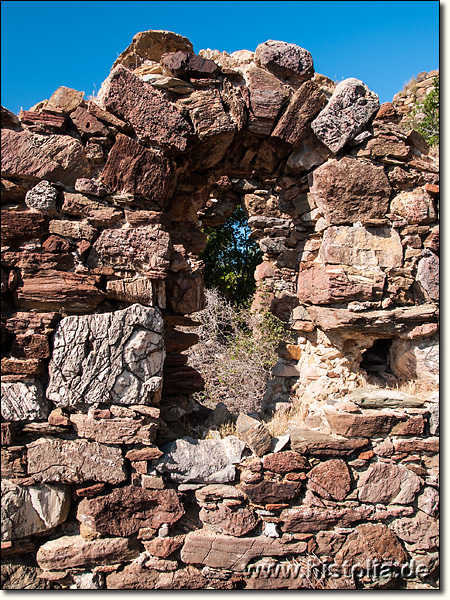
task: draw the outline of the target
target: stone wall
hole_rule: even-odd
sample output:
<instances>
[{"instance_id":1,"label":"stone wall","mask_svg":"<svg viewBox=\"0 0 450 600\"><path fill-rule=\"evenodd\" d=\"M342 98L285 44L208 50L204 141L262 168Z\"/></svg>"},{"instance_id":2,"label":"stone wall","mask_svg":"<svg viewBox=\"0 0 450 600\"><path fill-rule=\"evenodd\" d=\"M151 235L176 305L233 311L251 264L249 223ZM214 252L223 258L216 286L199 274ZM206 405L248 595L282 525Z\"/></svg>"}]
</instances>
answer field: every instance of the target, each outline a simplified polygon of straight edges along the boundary
<instances>
[{"instance_id":1,"label":"stone wall","mask_svg":"<svg viewBox=\"0 0 450 600\"><path fill-rule=\"evenodd\" d=\"M404 86L403 90L394 95L393 103L398 111L404 116L411 112L414 106L418 102L423 102L426 97L433 89L435 78L439 79L439 69L428 72L422 72L420 73Z\"/></svg>"},{"instance_id":2,"label":"stone wall","mask_svg":"<svg viewBox=\"0 0 450 600\"><path fill-rule=\"evenodd\" d=\"M378 97L359 80L348 79L337 84L315 72L310 52L290 43L267 41L252 52L223 53L207 50L194 55L190 41L171 32L141 32L118 58L97 97L87 101L75 90L60 87L51 97L17 116L2 107L2 514L3 585L10 588L250 589L315 587L433 587L437 572L438 448L437 368L439 232L438 228L439 166L419 134L398 127L399 114L390 102L379 106ZM240 203L265 257L255 272L258 288L255 305L264 297L297 340L283 345L261 408L270 413L298 398L303 406L304 425L273 439L255 418L240 414L236 436L202 441L180 436L180 422L203 423L210 412L190 398L204 383L183 352L197 342L192 315L205 306L200 253L206 243L201 227L222 224ZM268 563L283 565L309 564L316 559L341 565L374 560L402 565L414 560L423 568L406 578L358 576L325 577L263 576ZM393 387L406 380L431 388L425 397L361 386Z\"/></svg>"}]
</instances>

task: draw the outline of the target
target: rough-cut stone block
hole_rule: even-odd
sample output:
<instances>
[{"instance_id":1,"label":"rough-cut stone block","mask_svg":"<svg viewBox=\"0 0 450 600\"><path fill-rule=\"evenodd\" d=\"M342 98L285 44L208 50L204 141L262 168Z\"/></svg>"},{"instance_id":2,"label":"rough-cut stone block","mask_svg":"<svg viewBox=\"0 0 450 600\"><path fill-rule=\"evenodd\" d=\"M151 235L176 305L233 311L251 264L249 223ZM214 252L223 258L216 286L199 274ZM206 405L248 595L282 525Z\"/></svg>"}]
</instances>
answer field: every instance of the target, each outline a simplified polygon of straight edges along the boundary
<instances>
[{"instance_id":1,"label":"rough-cut stone block","mask_svg":"<svg viewBox=\"0 0 450 600\"><path fill-rule=\"evenodd\" d=\"M78 507L77 518L81 523L104 535L129 537L135 534L142 528L150 527L156 530L163 524L171 525L180 519L185 513L175 490L152 490L131 486L114 489L110 494L89 499L84 499Z\"/></svg>"},{"instance_id":2,"label":"rough-cut stone block","mask_svg":"<svg viewBox=\"0 0 450 600\"><path fill-rule=\"evenodd\" d=\"M228 113L225 112L221 96L218 90L195 91L189 97L178 102L189 111L189 115L194 126L195 132L202 141L213 136L222 135L224 140L231 141L232 136L224 135L235 131L235 126Z\"/></svg>"},{"instance_id":3,"label":"rough-cut stone block","mask_svg":"<svg viewBox=\"0 0 450 600\"><path fill-rule=\"evenodd\" d=\"M107 136L109 132L108 128L98 119L92 114L82 107L78 107L75 111L71 113L70 118L73 123L81 135L85 137L98 136Z\"/></svg>"},{"instance_id":4,"label":"rough-cut stone block","mask_svg":"<svg viewBox=\"0 0 450 600\"><path fill-rule=\"evenodd\" d=\"M17 485L7 480L3 480L1 485L2 501L1 517L2 523L2 540L10 540L24 537L52 529L66 520L70 506L70 492L66 486L55 486L42 484L29 486Z\"/></svg>"},{"instance_id":5,"label":"rough-cut stone block","mask_svg":"<svg viewBox=\"0 0 450 600\"><path fill-rule=\"evenodd\" d=\"M439 379L439 359L440 355L439 338L436 336L425 340L407 340L398 338L394 338L389 353L389 363L392 370L395 375L408 379L417 379L421 381L437 384Z\"/></svg>"},{"instance_id":6,"label":"rough-cut stone block","mask_svg":"<svg viewBox=\"0 0 450 600\"><path fill-rule=\"evenodd\" d=\"M252 558L268 556L285 556L291 554L301 554L305 552L307 546L305 542L283 543L276 539L261 537L235 538L230 536L220 535L208 535L191 532L186 536L185 543L181 551L181 560L188 564L202 564L214 568L229 569L233 571L242 571Z\"/></svg>"},{"instance_id":7,"label":"rough-cut stone block","mask_svg":"<svg viewBox=\"0 0 450 600\"><path fill-rule=\"evenodd\" d=\"M401 539L408 544L412 544L415 550L422 550L429 551L434 548L439 547L439 524L437 520L421 511L420 511L412 518L403 518L393 521L389 526L397 535Z\"/></svg>"},{"instance_id":8,"label":"rough-cut stone block","mask_svg":"<svg viewBox=\"0 0 450 600\"><path fill-rule=\"evenodd\" d=\"M128 68L134 69L142 64L145 60L155 61L159 61L162 55L169 52L174 52L181 51L192 52L193 48L192 44L187 38L173 32L161 30L151 30L140 32L135 35L132 42L119 56L114 63L113 68L120 64Z\"/></svg>"},{"instance_id":9,"label":"rough-cut stone block","mask_svg":"<svg viewBox=\"0 0 450 600\"><path fill-rule=\"evenodd\" d=\"M118 269L133 270L145 273L158 268L162 269L169 266L170 248L170 234L156 226L149 225L147 226L125 229L107 229L103 230L93 246L87 261L88 265L92 268L106 266L111 266Z\"/></svg>"},{"instance_id":10,"label":"rough-cut stone block","mask_svg":"<svg viewBox=\"0 0 450 600\"><path fill-rule=\"evenodd\" d=\"M314 507L307 507L291 508L283 510L280 516L280 520L284 523L282 531L292 533L301 533L321 531L335 526L346 527L351 526L352 523L368 518L372 513L372 507L364 506L325 509Z\"/></svg>"},{"instance_id":11,"label":"rough-cut stone block","mask_svg":"<svg viewBox=\"0 0 450 600\"><path fill-rule=\"evenodd\" d=\"M302 84L292 98L286 110L283 114L272 133L271 137L280 139L288 143L293 145L300 141L306 134L308 124L321 108L324 102L324 96L317 84L311 80Z\"/></svg>"},{"instance_id":12,"label":"rough-cut stone block","mask_svg":"<svg viewBox=\"0 0 450 600\"><path fill-rule=\"evenodd\" d=\"M81 194L77 194L65 192L63 194L63 201L62 212L74 216L86 218L88 222L95 227L105 227L109 226L123 216L122 210L101 203L87 198ZM98 186L94 186L88 187L91 193L94 191L98 192ZM90 182L92 180L76 180L79 181L86 181Z\"/></svg>"},{"instance_id":13,"label":"rough-cut stone block","mask_svg":"<svg viewBox=\"0 0 450 600\"><path fill-rule=\"evenodd\" d=\"M306 470L309 468L307 460L302 456L296 452L290 451L285 451L267 455L264 457L263 462L264 469L280 474L284 474L298 470Z\"/></svg>"},{"instance_id":14,"label":"rough-cut stone block","mask_svg":"<svg viewBox=\"0 0 450 600\"><path fill-rule=\"evenodd\" d=\"M238 417L236 424L237 432L239 436L250 448L257 456L262 456L269 451L271 447L272 437L266 428L262 423L248 415L241 413Z\"/></svg>"},{"instance_id":15,"label":"rough-cut stone block","mask_svg":"<svg viewBox=\"0 0 450 600\"><path fill-rule=\"evenodd\" d=\"M61 85L51 96L45 107L49 109L55 109L67 114L73 111L83 102L84 92L78 91Z\"/></svg>"},{"instance_id":16,"label":"rough-cut stone block","mask_svg":"<svg viewBox=\"0 0 450 600\"><path fill-rule=\"evenodd\" d=\"M48 217L35 211L22 211L2 210L1 219L1 236L3 244L7 244L12 242L45 236L48 232Z\"/></svg>"},{"instance_id":17,"label":"rough-cut stone block","mask_svg":"<svg viewBox=\"0 0 450 600\"><path fill-rule=\"evenodd\" d=\"M429 298L434 301L439 302L439 258L434 254L430 253L430 256L423 257L419 262L417 272L416 279Z\"/></svg>"},{"instance_id":18,"label":"rough-cut stone block","mask_svg":"<svg viewBox=\"0 0 450 600\"><path fill-rule=\"evenodd\" d=\"M62 440L42 438L28 445L28 472L36 481L66 483L80 483L87 481L109 482L115 484L123 482L126 478L126 474L121 449L117 447L104 445L83 440Z\"/></svg>"},{"instance_id":19,"label":"rough-cut stone block","mask_svg":"<svg viewBox=\"0 0 450 600\"><path fill-rule=\"evenodd\" d=\"M68 237L77 240L84 239L90 242L92 242L96 235L97 231L92 225L84 222L71 221L67 220L52 220L49 224L49 233L64 237Z\"/></svg>"},{"instance_id":20,"label":"rough-cut stone block","mask_svg":"<svg viewBox=\"0 0 450 600\"><path fill-rule=\"evenodd\" d=\"M291 448L295 451L301 454L316 456L348 456L355 452L360 452L368 443L368 438L348 439L337 438L308 429L297 427L290 430L290 436Z\"/></svg>"},{"instance_id":21,"label":"rough-cut stone block","mask_svg":"<svg viewBox=\"0 0 450 600\"><path fill-rule=\"evenodd\" d=\"M290 174L297 175L309 170L314 166L322 164L328 159L330 154L329 150L312 135L308 135L296 149L292 153L288 158L286 165L286 172Z\"/></svg>"},{"instance_id":22,"label":"rough-cut stone block","mask_svg":"<svg viewBox=\"0 0 450 600\"><path fill-rule=\"evenodd\" d=\"M219 67L214 61L200 57L192 52L180 51L167 53L160 60L162 66L170 72L174 76L182 79L191 78L208 78L213 77L219 72Z\"/></svg>"},{"instance_id":23,"label":"rough-cut stone block","mask_svg":"<svg viewBox=\"0 0 450 600\"><path fill-rule=\"evenodd\" d=\"M44 136L26 131L19 132L8 129L1 132L1 167L2 175L14 177L34 177L55 182L60 182L65 185L72 185L77 178L90 176L91 169L81 142L70 136L53 134Z\"/></svg>"},{"instance_id":24,"label":"rough-cut stone block","mask_svg":"<svg viewBox=\"0 0 450 600\"><path fill-rule=\"evenodd\" d=\"M151 444L155 440L158 427L157 419L150 423L146 423L146 419L142 418L138 419L123 418L103 419L95 419L85 414L74 414L70 416L70 421L74 426L78 436L96 441L100 443L119 444ZM143 460L141 459L133 458L132 460Z\"/></svg>"},{"instance_id":25,"label":"rough-cut stone block","mask_svg":"<svg viewBox=\"0 0 450 600\"><path fill-rule=\"evenodd\" d=\"M327 500L333 500L342 501L346 497L350 490L351 484L350 474L346 463L340 459L333 459L320 463L311 470L307 475L309 479L308 486L312 491Z\"/></svg>"},{"instance_id":26,"label":"rough-cut stone block","mask_svg":"<svg viewBox=\"0 0 450 600\"><path fill-rule=\"evenodd\" d=\"M29 129L36 132L43 133L49 132L54 133L58 132L59 133L63 132L66 128L66 117L63 115L59 115L45 112L23 111L21 110L19 115L21 122L28 126Z\"/></svg>"},{"instance_id":27,"label":"rough-cut stone block","mask_svg":"<svg viewBox=\"0 0 450 600\"><path fill-rule=\"evenodd\" d=\"M277 504L287 502L293 499L299 494L301 486L301 482L283 481L271 481L265 479L257 483L241 483L240 488L246 495L253 504Z\"/></svg>"},{"instance_id":28,"label":"rough-cut stone block","mask_svg":"<svg viewBox=\"0 0 450 600\"><path fill-rule=\"evenodd\" d=\"M116 141L108 156L102 175L103 182L116 192L122 192L145 197L163 206L168 190L168 180L170 173L170 165L167 159L157 154L152 150L145 148L124 135L117 135Z\"/></svg>"},{"instance_id":29,"label":"rough-cut stone block","mask_svg":"<svg viewBox=\"0 0 450 600\"><path fill-rule=\"evenodd\" d=\"M377 504L386 504L390 503L397 504L408 504L412 502L420 489L422 481L415 473L400 464L375 463L368 470L361 474L358 483L358 497L361 502L367 502Z\"/></svg>"},{"instance_id":30,"label":"rough-cut stone block","mask_svg":"<svg viewBox=\"0 0 450 600\"><path fill-rule=\"evenodd\" d=\"M257 46L254 57L256 64L267 69L277 76L286 79L291 79L298 83L310 79L314 74L313 60L310 52L294 44L280 41L269 40Z\"/></svg>"},{"instance_id":31,"label":"rough-cut stone block","mask_svg":"<svg viewBox=\"0 0 450 600\"><path fill-rule=\"evenodd\" d=\"M325 410L325 416L332 433L348 437L358 437L364 435L371 437L376 437L389 432L394 422L394 415L375 410L364 410L362 414L344 412L340 412L333 410Z\"/></svg>"},{"instance_id":32,"label":"rough-cut stone block","mask_svg":"<svg viewBox=\"0 0 450 600\"><path fill-rule=\"evenodd\" d=\"M44 310L52 311L63 309L69 313L88 312L95 308L104 299L104 293L96 287L97 280L93 277L74 273L55 271L44 272L34 276L24 277L22 282L14 292L16 306L21 309Z\"/></svg>"},{"instance_id":33,"label":"rough-cut stone block","mask_svg":"<svg viewBox=\"0 0 450 600\"><path fill-rule=\"evenodd\" d=\"M367 223L374 219L384 219L388 210L391 187L383 168L349 157L345 157L339 160L331 159L312 172L311 179L312 184L310 188L311 193L318 207L322 209L329 223L337 225L342 224L351 224L356 222Z\"/></svg>"},{"instance_id":34,"label":"rough-cut stone block","mask_svg":"<svg viewBox=\"0 0 450 600\"><path fill-rule=\"evenodd\" d=\"M237 488L230 485L212 484L199 488L201 489L195 491L195 496L200 505L207 503L219 501L226 499L243 500L245 495Z\"/></svg>"},{"instance_id":35,"label":"rough-cut stone block","mask_svg":"<svg viewBox=\"0 0 450 600\"><path fill-rule=\"evenodd\" d=\"M80 536L65 536L47 542L39 548L36 559L41 568L49 570L59 570L80 567L96 567L100 565L109 565L131 560L139 554L139 549L133 542L125 538L114 538L100 539L89 541Z\"/></svg>"},{"instance_id":36,"label":"rough-cut stone block","mask_svg":"<svg viewBox=\"0 0 450 600\"><path fill-rule=\"evenodd\" d=\"M147 552L154 556L161 558L168 558L172 553L181 548L184 542L184 535L169 537L164 538L158 537L152 540L143 542Z\"/></svg>"},{"instance_id":37,"label":"rough-cut stone block","mask_svg":"<svg viewBox=\"0 0 450 600\"><path fill-rule=\"evenodd\" d=\"M367 228L357 224L352 227L330 227L325 230L319 256L323 264L330 264L356 266L377 266L383 268L390 268L401 267L403 263L403 249L400 236L395 229L387 228Z\"/></svg>"},{"instance_id":38,"label":"rough-cut stone block","mask_svg":"<svg viewBox=\"0 0 450 600\"><path fill-rule=\"evenodd\" d=\"M385 274L377 267L360 268L337 265L338 266L316 266L300 272L298 276L297 293L298 297L302 303L323 304L339 303L354 300L364 301L381 299L385 280Z\"/></svg>"},{"instance_id":39,"label":"rough-cut stone block","mask_svg":"<svg viewBox=\"0 0 450 600\"><path fill-rule=\"evenodd\" d=\"M358 388L350 393L346 398L350 401L365 409L388 408L419 408L423 407L425 400L396 390L384 389Z\"/></svg>"},{"instance_id":40,"label":"rough-cut stone block","mask_svg":"<svg viewBox=\"0 0 450 600\"><path fill-rule=\"evenodd\" d=\"M73 406L98 402L121 404L150 404L155 393L160 390L164 353L162 336L163 322L158 310L136 304L126 309L109 313L66 318L61 321L55 333L53 354L49 369L50 379L46 396L57 406Z\"/></svg>"},{"instance_id":41,"label":"rough-cut stone block","mask_svg":"<svg viewBox=\"0 0 450 600\"><path fill-rule=\"evenodd\" d=\"M174 105L169 102L160 91L156 89L119 64L112 71L107 80L103 83L97 99L103 108L115 114L120 118L131 124L139 137L147 141L153 142L169 148L184 151L187 144L187 137L191 132L191 127Z\"/></svg>"},{"instance_id":42,"label":"rough-cut stone block","mask_svg":"<svg viewBox=\"0 0 450 600\"><path fill-rule=\"evenodd\" d=\"M49 182L44 180L40 182L27 192L25 199L26 205L31 209L38 210L47 213L53 213L56 209L56 201L58 196L58 192L55 187L50 184Z\"/></svg>"},{"instance_id":43,"label":"rough-cut stone block","mask_svg":"<svg viewBox=\"0 0 450 600\"><path fill-rule=\"evenodd\" d=\"M401 332L413 326L415 322L423 323L429 321L437 321L437 310L435 305L426 304L412 307L401 307L395 309L357 312L345 309L318 307L308 307L308 312L314 324L323 330L356 332L387 334Z\"/></svg>"},{"instance_id":44,"label":"rough-cut stone block","mask_svg":"<svg viewBox=\"0 0 450 600\"><path fill-rule=\"evenodd\" d=\"M335 154L341 149L361 131L379 107L379 97L374 93L360 80L353 78L348 78L337 85L329 102L312 124L312 128L317 137Z\"/></svg>"},{"instance_id":45,"label":"rough-cut stone block","mask_svg":"<svg viewBox=\"0 0 450 600\"><path fill-rule=\"evenodd\" d=\"M152 280L145 277L138 277L136 278L131 278L112 280L108 281L106 287L107 296L110 298L131 303L139 303L146 306L152 306L156 303L154 301Z\"/></svg>"},{"instance_id":46,"label":"rough-cut stone block","mask_svg":"<svg viewBox=\"0 0 450 600\"><path fill-rule=\"evenodd\" d=\"M395 563L402 565L407 564L407 560L408 556L395 534L384 524L364 524L356 526L356 531L350 534L345 543L336 556L336 562L354 565L358 564L362 566L376 562L383 565Z\"/></svg>"},{"instance_id":47,"label":"rough-cut stone block","mask_svg":"<svg viewBox=\"0 0 450 600\"><path fill-rule=\"evenodd\" d=\"M410 224L418 224L423 225L431 223L436 220L437 216L432 197L422 188L417 188L411 191L406 191L402 192L393 198L390 205L390 212L395 215L402 217Z\"/></svg>"},{"instance_id":48,"label":"rough-cut stone block","mask_svg":"<svg viewBox=\"0 0 450 600\"><path fill-rule=\"evenodd\" d=\"M233 436L218 440L197 440L188 437L179 439L163 448L165 453L154 465L158 472L167 474L172 481L182 483L186 482L199 483L225 483L234 481L235 475L235 469L234 465L240 461L245 447L245 443Z\"/></svg>"},{"instance_id":49,"label":"rough-cut stone block","mask_svg":"<svg viewBox=\"0 0 450 600\"><path fill-rule=\"evenodd\" d=\"M199 514L199 519L210 529L218 533L240 537L245 535L251 531L256 527L258 520L253 511L247 508L235 507L231 507L221 504L217 510L202 509Z\"/></svg>"},{"instance_id":50,"label":"rough-cut stone block","mask_svg":"<svg viewBox=\"0 0 450 600\"><path fill-rule=\"evenodd\" d=\"M1 412L2 418L6 421L29 421L46 419L49 412L49 404L45 398L43 388L38 380L28 380L30 381L2 382L1 387Z\"/></svg>"},{"instance_id":51,"label":"rough-cut stone block","mask_svg":"<svg viewBox=\"0 0 450 600\"><path fill-rule=\"evenodd\" d=\"M282 106L285 104L289 97L289 90L273 75L267 71L252 64L245 73L250 94L250 114L248 130L261 135L269 135Z\"/></svg>"}]
</instances>

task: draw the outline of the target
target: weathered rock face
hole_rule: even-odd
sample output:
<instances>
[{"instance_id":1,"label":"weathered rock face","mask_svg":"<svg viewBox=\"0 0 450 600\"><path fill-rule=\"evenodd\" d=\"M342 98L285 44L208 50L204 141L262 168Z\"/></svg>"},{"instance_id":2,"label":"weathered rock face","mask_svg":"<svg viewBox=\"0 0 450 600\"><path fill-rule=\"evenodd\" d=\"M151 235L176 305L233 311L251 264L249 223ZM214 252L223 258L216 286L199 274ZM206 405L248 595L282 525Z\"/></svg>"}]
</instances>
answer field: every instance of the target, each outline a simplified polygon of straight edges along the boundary
<instances>
[{"instance_id":1,"label":"weathered rock face","mask_svg":"<svg viewBox=\"0 0 450 600\"><path fill-rule=\"evenodd\" d=\"M245 443L234 437L229 437L222 440L195 440L191 438L182 438L168 445L164 455L155 464L156 470L163 474L167 474L171 480L176 482L211 483L225 483L235 480L235 469L234 464L238 463L241 459Z\"/></svg>"},{"instance_id":2,"label":"weathered rock face","mask_svg":"<svg viewBox=\"0 0 450 600\"><path fill-rule=\"evenodd\" d=\"M2 540L7 541L28 536L54 528L66 520L70 506L70 495L68 487L41 484L29 486L16 485L5 479L2 483L2 517Z\"/></svg>"},{"instance_id":3,"label":"weathered rock face","mask_svg":"<svg viewBox=\"0 0 450 600\"><path fill-rule=\"evenodd\" d=\"M127 309L105 314L80 317L68 317L61 321L55 334L53 355L50 367L50 380L46 395L57 406L73 406L98 402L110 402L120 404L151 404L161 388L161 377L164 354L162 337L163 323L158 310L134 305Z\"/></svg>"},{"instance_id":4,"label":"weathered rock face","mask_svg":"<svg viewBox=\"0 0 450 600\"><path fill-rule=\"evenodd\" d=\"M311 176L311 192L318 207L322 209L329 223L335 225L359 222L365 224L374 219L383 219L388 211L391 187L383 168L353 158L345 157L339 160L330 159L323 165L318 167Z\"/></svg>"},{"instance_id":5,"label":"weathered rock face","mask_svg":"<svg viewBox=\"0 0 450 600\"><path fill-rule=\"evenodd\" d=\"M337 86L327 106L312 123L312 128L317 137L335 154L340 150L362 130L379 107L379 101L378 96L369 90L361 80L351 78L340 82Z\"/></svg>"},{"instance_id":6,"label":"weathered rock face","mask_svg":"<svg viewBox=\"0 0 450 600\"><path fill-rule=\"evenodd\" d=\"M28 445L28 472L36 481L64 483L81 483L87 481L107 482L116 484L123 482L126 478L126 473L120 448L81 440L75 440L67 441L42 438Z\"/></svg>"},{"instance_id":7,"label":"weathered rock face","mask_svg":"<svg viewBox=\"0 0 450 600\"><path fill-rule=\"evenodd\" d=\"M152 490L139 488L131 486L114 489L110 494L91 499L85 499L79 504L77 518L81 523L88 526L95 531L104 535L127 537L137 533L139 529L150 527L156 530L163 524L171 525L182 517L184 510L175 491L171 490Z\"/></svg>"},{"instance_id":8,"label":"weathered rock face","mask_svg":"<svg viewBox=\"0 0 450 600\"><path fill-rule=\"evenodd\" d=\"M319 579L318 586L329 589L438 587L439 442L438 367L439 167L437 154L418 133L399 124L398 105L385 104L377 113L378 97L357 79L337 84L314 71L311 54L296 45L268 40L254 52L205 50L195 54L189 40L169 31L137 33L131 45L120 55L96 99L83 100L84 93L64 87L18 117L2 107L2 268L2 450L3 503L2 588L13 589L299 589L315 585L313 580L288 575L302 562L347 563L351 568L368 559L408 564L412 558L426 564L426 579L354 576ZM239 204L247 211L251 235L264 254L255 274L258 289L252 306L258 311L266 300L287 331L262 402L263 411L274 411L274 420L267 424L265 412L239 415L236 436L220 439L222 423L231 419L224 404L212 411L189 396L204 389L205 380L188 361L191 347L199 341L195 313L205 307L202 252L207 237L202 228L222 224ZM415 396L393 390L414 380ZM275 561L279 576L263 576ZM241 410L248 411L243 388Z\"/></svg>"}]
</instances>

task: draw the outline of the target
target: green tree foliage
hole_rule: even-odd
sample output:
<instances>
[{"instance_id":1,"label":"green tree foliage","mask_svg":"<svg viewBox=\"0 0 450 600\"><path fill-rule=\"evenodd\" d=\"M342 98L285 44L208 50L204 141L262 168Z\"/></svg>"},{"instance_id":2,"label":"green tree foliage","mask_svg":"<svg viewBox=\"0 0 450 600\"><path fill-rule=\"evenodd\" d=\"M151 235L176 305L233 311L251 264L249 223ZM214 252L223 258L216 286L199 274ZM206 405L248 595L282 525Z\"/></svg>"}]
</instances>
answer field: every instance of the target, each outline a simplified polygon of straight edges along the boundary
<instances>
[{"instance_id":1,"label":"green tree foliage","mask_svg":"<svg viewBox=\"0 0 450 600\"><path fill-rule=\"evenodd\" d=\"M424 138L431 146L439 145L439 113L440 103L439 78L435 78L433 84L433 90L425 97L424 101L416 104L412 112L412 125Z\"/></svg>"},{"instance_id":2,"label":"green tree foliage","mask_svg":"<svg viewBox=\"0 0 450 600\"><path fill-rule=\"evenodd\" d=\"M258 246L250 237L250 230L247 220L247 216L239 205L223 225L203 229L208 236L206 249L199 255L205 264L205 284L207 288L216 288L229 301L236 305L241 305L248 300L255 290L254 272L256 267L262 260L262 254Z\"/></svg>"}]
</instances>

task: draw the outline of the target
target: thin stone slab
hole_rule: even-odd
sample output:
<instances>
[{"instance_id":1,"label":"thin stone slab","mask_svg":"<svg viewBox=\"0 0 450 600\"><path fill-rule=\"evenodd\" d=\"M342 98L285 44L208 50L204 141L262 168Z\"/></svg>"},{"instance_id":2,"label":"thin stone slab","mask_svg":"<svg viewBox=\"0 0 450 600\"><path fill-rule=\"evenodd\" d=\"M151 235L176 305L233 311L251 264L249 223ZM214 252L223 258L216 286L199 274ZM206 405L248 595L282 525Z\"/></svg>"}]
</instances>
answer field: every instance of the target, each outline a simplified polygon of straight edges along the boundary
<instances>
[{"instance_id":1,"label":"thin stone slab","mask_svg":"<svg viewBox=\"0 0 450 600\"><path fill-rule=\"evenodd\" d=\"M298 427L290 430L291 449L302 454L317 456L348 456L355 452L360 451L370 442L365 438L359 438L345 439L333 437L313 430Z\"/></svg>"},{"instance_id":2,"label":"thin stone slab","mask_svg":"<svg viewBox=\"0 0 450 600\"><path fill-rule=\"evenodd\" d=\"M350 393L347 397L348 400L356 404L362 408L372 409L381 408L418 408L423 406L425 400L419 398L396 390L363 388L358 388Z\"/></svg>"},{"instance_id":3,"label":"thin stone slab","mask_svg":"<svg viewBox=\"0 0 450 600\"><path fill-rule=\"evenodd\" d=\"M159 309L149 308L136 304L126 309L110 313L68 317L61 321L55 333L53 355L49 368L50 378L46 396L57 406L74 406L99 402L118 404L150 404L161 387L162 368L165 354L163 347L163 321Z\"/></svg>"}]
</instances>

